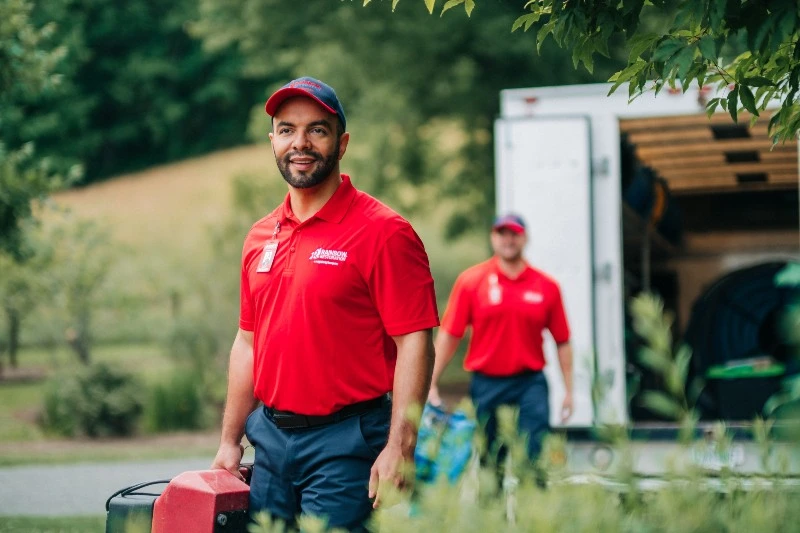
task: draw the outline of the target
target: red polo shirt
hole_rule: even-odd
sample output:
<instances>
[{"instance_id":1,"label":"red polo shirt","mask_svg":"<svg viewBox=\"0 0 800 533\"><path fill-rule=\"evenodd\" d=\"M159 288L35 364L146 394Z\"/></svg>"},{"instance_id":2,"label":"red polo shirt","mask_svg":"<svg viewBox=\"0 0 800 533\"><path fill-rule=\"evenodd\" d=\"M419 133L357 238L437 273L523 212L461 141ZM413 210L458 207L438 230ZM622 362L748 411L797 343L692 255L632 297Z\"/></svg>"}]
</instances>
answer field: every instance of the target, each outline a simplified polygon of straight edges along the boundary
<instances>
[{"instance_id":1,"label":"red polo shirt","mask_svg":"<svg viewBox=\"0 0 800 533\"><path fill-rule=\"evenodd\" d=\"M353 187L348 176L342 175L343 181L332 197L316 215L300 223L291 211L288 194L282 205L252 226L244 243L241 278L240 329L254 332L254 372L255 396L270 407L308 415L329 414L347 405L377 397L392 390L396 358L396 346L391 337L431 328L439 325L433 281L423 244L408 222L379 201ZM276 232L278 246L269 272L258 272L265 248Z\"/></svg>"},{"instance_id":2,"label":"red polo shirt","mask_svg":"<svg viewBox=\"0 0 800 533\"><path fill-rule=\"evenodd\" d=\"M499 269L498 259L494 257L464 271L456 280L442 322L442 329L460 339L468 326L472 325L472 333L464 365L464 369L494 376L508 376L529 370L541 370L545 364L542 332L547 327L557 344L568 342L570 334L558 283L542 272L529 266L514 280L508 277Z\"/></svg>"}]
</instances>

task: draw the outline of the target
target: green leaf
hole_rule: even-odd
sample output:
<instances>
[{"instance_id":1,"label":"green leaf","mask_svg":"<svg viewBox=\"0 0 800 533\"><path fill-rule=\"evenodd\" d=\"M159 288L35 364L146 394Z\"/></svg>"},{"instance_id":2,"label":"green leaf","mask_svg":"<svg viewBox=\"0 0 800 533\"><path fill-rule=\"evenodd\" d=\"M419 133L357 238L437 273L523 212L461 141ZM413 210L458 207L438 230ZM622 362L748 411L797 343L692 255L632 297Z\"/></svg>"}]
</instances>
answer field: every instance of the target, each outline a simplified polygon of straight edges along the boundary
<instances>
[{"instance_id":1,"label":"green leaf","mask_svg":"<svg viewBox=\"0 0 800 533\"><path fill-rule=\"evenodd\" d=\"M734 122L738 122L738 109L739 87L737 84L730 92L727 98L727 102L728 110Z\"/></svg>"},{"instance_id":2,"label":"green leaf","mask_svg":"<svg viewBox=\"0 0 800 533\"><path fill-rule=\"evenodd\" d=\"M435 1L437 0L424 0L426 6L430 14L432 14L435 6Z\"/></svg>"},{"instance_id":3,"label":"green leaf","mask_svg":"<svg viewBox=\"0 0 800 533\"><path fill-rule=\"evenodd\" d=\"M701 393L705 387L705 381L699 377L694 378L689 386L686 394L687 400L690 405L696 405Z\"/></svg>"},{"instance_id":4,"label":"green leaf","mask_svg":"<svg viewBox=\"0 0 800 533\"><path fill-rule=\"evenodd\" d=\"M713 0L710 6L709 17L710 29L716 34L722 28L725 18L727 4L727 0Z\"/></svg>"},{"instance_id":5,"label":"green leaf","mask_svg":"<svg viewBox=\"0 0 800 533\"><path fill-rule=\"evenodd\" d=\"M689 366L692 355L692 350L689 346L684 344L679 348L675 358L675 364L679 371L679 376L682 383L685 383L687 378Z\"/></svg>"},{"instance_id":6,"label":"green leaf","mask_svg":"<svg viewBox=\"0 0 800 533\"><path fill-rule=\"evenodd\" d=\"M770 34L774 31L774 27L777 21L772 17L764 17L763 23L761 25L755 35L752 42L752 49L754 53L757 51L761 52L766 51L767 40Z\"/></svg>"},{"instance_id":7,"label":"green leaf","mask_svg":"<svg viewBox=\"0 0 800 533\"><path fill-rule=\"evenodd\" d=\"M740 93L740 98L743 105L745 109L752 113L753 115L758 116L758 110L755 102L755 98L750 88L746 85L741 84L739 85Z\"/></svg>"},{"instance_id":8,"label":"green leaf","mask_svg":"<svg viewBox=\"0 0 800 533\"><path fill-rule=\"evenodd\" d=\"M646 51L649 49L659 40L660 36L654 33L637 33L629 41L630 50L629 57L629 62L638 58Z\"/></svg>"},{"instance_id":9,"label":"green leaf","mask_svg":"<svg viewBox=\"0 0 800 533\"><path fill-rule=\"evenodd\" d=\"M706 108L706 114L709 118L715 113L717 108L720 104L720 98L713 98L707 103Z\"/></svg>"},{"instance_id":10,"label":"green leaf","mask_svg":"<svg viewBox=\"0 0 800 533\"><path fill-rule=\"evenodd\" d=\"M464 3L465 0L448 0L444 5L440 14L441 17L446 11L447 11L452 8Z\"/></svg>"},{"instance_id":11,"label":"green leaf","mask_svg":"<svg viewBox=\"0 0 800 533\"><path fill-rule=\"evenodd\" d=\"M756 87L776 86L776 83L774 81L761 76L755 76L751 77L746 77L741 80L741 82L749 86Z\"/></svg>"},{"instance_id":12,"label":"green leaf","mask_svg":"<svg viewBox=\"0 0 800 533\"><path fill-rule=\"evenodd\" d=\"M647 67L648 63L641 59L637 59L634 63L630 64L624 69L614 74L609 80L615 83L614 84L608 94L612 94L619 86L635 77L640 72Z\"/></svg>"},{"instance_id":13,"label":"green leaf","mask_svg":"<svg viewBox=\"0 0 800 533\"><path fill-rule=\"evenodd\" d=\"M653 53L652 61L666 61L674 55L680 50L685 47L684 41L676 39L668 39L660 44Z\"/></svg>"},{"instance_id":14,"label":"green leaf","mask_svg":"<svg viewBox=\"0 0 800 533\"><path fill-rule=\"evenodd\" d=\"M473 0L466 0L465 5L465 9L468 17L472 15L471 14L475 7L475 1Z\"/></svg>"},{"instance_id":15,"label":"green leaf","mask_svg":"<svg viewBox=\"0 0 800 533\"><path fill-rule=\"evenodd\" d=\"M682 80L685 78L692 65L696 50L692 46L688 46L679 51L673 58L673 62L677 67L677 77Z\"/></svg>"},{"instance_id":16,"label":"green leaf","mask_svg":"<svg viewBox=\"0 0 800 533\"><path fill-rule=\"evenodd\" d=\"M524 25L524 31L527 31L530 27L532 25L539 20L540 16L539 14L531 13L518 17L512 25L512 33L518 29Z\"/></svg>"},{"instance_id":17,"label":"green leaf","mask_svg":"<svg viewBox=\"0 0 800 533\"><path fill-rule=\"evenodd\" d=\"M703 58L704 58L712 62L716 62L718 58L717 47L716 43L713 37L709 35L704 35L698 42L698 47Z\"/></svg>"},{"instance_id":18,"label":"green leaf","mask_svg":"<svg viewBox=\"0 0 800 533\"><path fill-rule=\"evenodd\" d=\"M648 347L644 347L639 350L639 362L644 366L659 374L663 374L667 372L670 366L671 361L665 355L658 351L655 351Z\"/></svg>"},{"instance_id":19,"label":"green leaf","mask_svg":"<svg viewBox=\"0 0 800 533\"><path fill-rule=\"evenodd\" d=\"M537 34L537 51L540 51L544 40L546 39L547 35L552 33L556 23L556 21L552 19L545 24L544 24Z\"/></svg>"},{"instance_id":20,"label":"green leaf","mask_svg":"<svg viewBox=\"0 0 800 533\"><path fill-rule=\"evenodd\" d=\"M645 407L653 412L672 419L677 420L681 419L683 415L683 411L679 405L671 398L662 392L652 391L643 391L641 398L641 404Z\"/></svg>"}]
</instances>

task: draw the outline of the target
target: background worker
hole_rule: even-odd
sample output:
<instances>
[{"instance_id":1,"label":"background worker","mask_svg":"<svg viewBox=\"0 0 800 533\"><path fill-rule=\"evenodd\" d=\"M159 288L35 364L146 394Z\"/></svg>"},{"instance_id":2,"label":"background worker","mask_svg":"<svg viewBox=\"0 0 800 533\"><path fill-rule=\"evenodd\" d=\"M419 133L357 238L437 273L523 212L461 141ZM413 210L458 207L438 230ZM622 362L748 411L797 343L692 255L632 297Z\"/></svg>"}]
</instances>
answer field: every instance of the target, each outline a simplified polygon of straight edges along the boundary
<instances>
[{"instance_id":1,"label":"background worker","mask_svg":"<svg viewBox=\"0 0 800 533\"><path fill-rule=\"evenodd\" d=\"M561 418L564 422L571 416L573 408L572 383L572 351L569 343L570 333L558 284L546 274L530 266L522 256L527 238L524 220L513 213L495 218L490 235L493 257L464 271L456 280L435 341L436 357L429 400L434 405L441 404L438 383L446 367L453 357L467 327L472 326L471 338L464 362L464 368L472 373L470 392L480 422L486 421L485 429L490 451L496 436L496 408L502 404L519 407L519 430L528 437L528 455L534 461L541 451L541 442L549 427L548 385L544 375L543 329L549 330L557 345L558 356L566 392L561 408Z\"/></svg>"},{"instance_id":2,"label":"background worker","mask_svg":"<svg viewBox=\"0 0 800 533\"><path fill-rule=\"evenodd\" d=\"M423 403L429 386L433 360L431 329L439 324L432 277L422 242L407 221L372 197L355 189L348 176L338 170L349 143L344 111L333 89L317 79L303 77L287 84L267 99L266 110L274 122L269 135L278 168L289 186L285 202L252 226L245 240L242 261L239 328L230 355L228 389L220 446L212 466L239 476L243 433L256 450L250 489L250 515L262 510L291 523L300 513L324 517L330 526L359 530L389 484L403 487L403 464L412 462L416 436L415 424L405 416L410 405Z\"/></svg>"}]
</instances>

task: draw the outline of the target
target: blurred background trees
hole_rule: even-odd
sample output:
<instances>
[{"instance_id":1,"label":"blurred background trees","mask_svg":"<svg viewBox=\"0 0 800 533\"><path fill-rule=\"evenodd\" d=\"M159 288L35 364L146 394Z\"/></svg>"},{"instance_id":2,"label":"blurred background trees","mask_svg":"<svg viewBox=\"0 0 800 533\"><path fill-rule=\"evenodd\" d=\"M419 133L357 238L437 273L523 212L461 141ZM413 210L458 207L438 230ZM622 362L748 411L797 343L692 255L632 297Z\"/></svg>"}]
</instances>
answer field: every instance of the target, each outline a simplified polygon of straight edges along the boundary
<instances>
[{"instance_id":1,"label":"blurred background trees","mask_svg":"<svg viewBox=\"0 0 800 533\"><path fill-rule=\"evenodd\" d=\"M428 209L449 198L454 207L444 231L451 237L487 223L494 204L492 142L493 121L499 110L499 90L507 88L605 80L622 62L618 59L601 60L595 73L579 72L570 65L569 54L550 44L536 54L535 43L529 36L510 32L522 4L492 0L478 5L470 18L454 12L432 17L420 2L401 2L393 12L393 2L317 2L304 4L298 17L298 5L280 0L200 0L200 19L192 28L212 51L233 46L243 55L246 71L271 82L264 87L263 98L291 78L309 74L329 82L343 100L356 147L366 144L363 156L345 162L363 187L390 199L403 210ZM257 132L262 139L269 122L261 118ZM425 194L408 194L409 187L425 190ZM264 109L256 105L253 115L260 119Z\"/></svg>"}]
</instances>

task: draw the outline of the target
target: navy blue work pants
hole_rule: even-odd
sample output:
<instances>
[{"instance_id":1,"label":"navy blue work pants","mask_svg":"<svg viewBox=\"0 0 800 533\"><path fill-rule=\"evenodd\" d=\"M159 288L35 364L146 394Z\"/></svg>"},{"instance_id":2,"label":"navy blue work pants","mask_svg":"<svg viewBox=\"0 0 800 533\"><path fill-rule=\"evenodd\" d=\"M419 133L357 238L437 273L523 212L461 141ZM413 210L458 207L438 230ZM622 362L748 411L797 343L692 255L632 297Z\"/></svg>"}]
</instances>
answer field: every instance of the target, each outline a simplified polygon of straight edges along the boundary
<instances>
[{"instance_id":1,"label":"navy blue work pants","mask_svg":"<svg viewBox=\"0 0 800 533\"><path fill-rule=\"evenodd\" d=\"M528 438L528 457L535 462L541 451L542 440L549 430L549 414L548 385L543 372L530 372L508 377L493 377L475 372L472 377L470 389L471 398L476 408L478 420L483 424L487 440L487 449L493 452L497 431L496 410L501 404L519 408L518 431Z\"/></svg>"},{"instance_id":2,"label":"navy blue work pants","mask_svg":"<svg viewBox=\"0 0 800 533\"><path fill-rule=\"evenodd\" d=\"M383 405L364 414L353 416L332 424L303 429L279 429L263 407L258 407L247 419L245 431L248 439L255 449L255 459L250 486L250 517L261 511L266 511L273 517L293 524L299 514L317 516L326 519L329 527L344 528L353 531L362 531L364 523L371 513L372 503L368 496L368 485L371 467L387 442L391 413L391 402L387 399Z\"/></svg>"}]
</instances>

